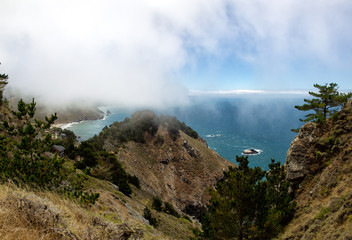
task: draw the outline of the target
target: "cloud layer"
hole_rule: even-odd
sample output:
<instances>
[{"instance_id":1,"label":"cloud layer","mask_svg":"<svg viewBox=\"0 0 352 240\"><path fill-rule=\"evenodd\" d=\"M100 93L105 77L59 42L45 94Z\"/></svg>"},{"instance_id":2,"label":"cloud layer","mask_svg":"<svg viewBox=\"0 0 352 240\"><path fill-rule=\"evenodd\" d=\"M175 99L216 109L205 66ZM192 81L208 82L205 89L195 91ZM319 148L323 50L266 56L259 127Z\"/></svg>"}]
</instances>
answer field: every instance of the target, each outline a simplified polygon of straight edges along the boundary
<instances>
[{"instance_id":1,"label":"cloud layer","mask_svg":"<svg viewBox=\"0 0 352 240\"><path fill-rule=\"evenodd\" d=\"M11 76L10 83L13 87L19 87L30 94L45 96L47 101L64 101L71 100L100 101L130 105L185 104L187 100L189 83L184 81L182 73L185 68L196 69L202 72L202 63L210 61L220 65L230 60L235 64L241 62L249 65L263 77L256 82L263 81L262 86L280 83L282 75L293 72L297 69L318 68L322 67L351 74L350 65L352 58L352 33L349 29L352 22L352 3L347 0L326 1L278 0L267 1L263 0L247 1L228 0L210 1L195 0L191 1L151 1L75 0L48 1L42 0L2 0L0 4L0 60L2 64L1 71L7 72ZM288 79L284 86L290 87L295 84ZM240 77L233 79L234 86L241 81Z\"/></svg>"}]
</instances>

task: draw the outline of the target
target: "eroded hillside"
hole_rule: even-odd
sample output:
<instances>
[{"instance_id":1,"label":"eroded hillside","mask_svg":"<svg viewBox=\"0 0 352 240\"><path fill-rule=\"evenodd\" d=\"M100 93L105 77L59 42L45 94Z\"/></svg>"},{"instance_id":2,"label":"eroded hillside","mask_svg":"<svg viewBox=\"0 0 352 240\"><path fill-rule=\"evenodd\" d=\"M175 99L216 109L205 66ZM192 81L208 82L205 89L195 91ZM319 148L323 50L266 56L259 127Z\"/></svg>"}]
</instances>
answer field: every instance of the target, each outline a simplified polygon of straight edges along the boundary
<instances>
[{"instance_id":1,"label":"eroded hillside","mask_svg":"<svg viewBox=\"0 0 352 240\"><path fill-rule=\"evenodd\" d=\"M209 199L209 188L214 186L218 180L222 177L223 171L233 164L223 158L213 150L209 149L205 141L199 137L194 131L172 118L163 116L159 117L149 111L136 113L131 119L119 124L114 124L104 130L97 139L103 145L105 149L116 154L118 159L122 162L129 173L139 178L143 189L167 202L171 203L180 211L198 217L200 216L200 212L206 205ZM143 118L145 122L140 125L140 118ZM128 136L134 140L129 142ZM130 132L132 126L134 133ZM137 132L139 128L142 132Z\"/></svg>"}]
</instances>

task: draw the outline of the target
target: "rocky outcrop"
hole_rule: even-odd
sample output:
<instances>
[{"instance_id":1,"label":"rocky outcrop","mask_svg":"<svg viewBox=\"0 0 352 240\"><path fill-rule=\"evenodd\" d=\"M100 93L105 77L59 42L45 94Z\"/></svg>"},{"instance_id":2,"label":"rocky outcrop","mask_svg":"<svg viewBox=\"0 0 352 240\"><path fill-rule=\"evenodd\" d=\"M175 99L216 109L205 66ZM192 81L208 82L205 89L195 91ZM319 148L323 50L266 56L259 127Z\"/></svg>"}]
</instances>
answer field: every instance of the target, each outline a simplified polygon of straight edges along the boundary
<instances>
[{"instance_id":1,"label":"rocky outcrop","mask_svg":"<svg viewBox=\"0 0 352 240\"><path fill-rule=\"evenodd\" d=\"M309 174L313 174L321 170L324 166L324 164L334 153L347 148L342 146L342 142L340 140L340 135L349 133L352 130L351 121L345 121L351 118L352 100L351 98L339 113L333 118L328 119L326 123L322 124L318 124L310 122L302 126L298 134L291 143L287 152L286 161L287 178L292 184L296 184L300 182Z\"/></svg>"},{"instance_id":2,"label":"rocky outcrop","mask_svg":"<svg viewBox=\"0 0 352 240\"><path fill-rule=\"evenodd\" d=\"M352 100L349 100L342 110L322 124L308 123L302 127L299 133L291 144L287 154L286 164L287 174L287 178L291 181L297 203L297 208L296 213L293 219L279 239L301 240L316 239L352 239L352 223L351 219L352 213L352 106Z\"/></svg>"},{"instance_id":3,"label":"rocky outcrop","mask_svg":"<svg viewBox=\"0 0 352 240\"><path fill-rule=\"evenodd\" d=\"M315 133L317 127L315 123L309 122L301 128L299 133L294 139L291 143L287 153L286 161L287 179L292 182L298 181L305 177L309 173L309 169L311 165L315 160L310 153L310 149L314 143L315 139Z\"/></svg>"}]
</instances>

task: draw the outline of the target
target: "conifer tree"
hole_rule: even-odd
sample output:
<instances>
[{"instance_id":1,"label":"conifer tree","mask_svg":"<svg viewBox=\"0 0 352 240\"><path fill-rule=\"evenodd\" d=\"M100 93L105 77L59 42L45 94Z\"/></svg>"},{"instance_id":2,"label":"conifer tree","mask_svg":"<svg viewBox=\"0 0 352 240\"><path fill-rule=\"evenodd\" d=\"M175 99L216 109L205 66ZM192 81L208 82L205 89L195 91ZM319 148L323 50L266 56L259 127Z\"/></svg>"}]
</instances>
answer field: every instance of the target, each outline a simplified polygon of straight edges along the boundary
<instances>
[{"instance_id":1,"label":"conifer tree","mask_svg":"<svg viewBox=\"0 0 352 240\"><path fill-rule=\"evenodd\" d=\"M300 119L300 121L307 122L311 121L316 122L321 122L325 121L328 117L332 116L336 111L346 103L348 99L352 97L352 92L346 93L342 93L338 92L338 85L335 83L330 83L324 85L314 84L314 87L318 89L318 93L309 91L309 94L316 98L310 99L303 99L306 104L299 106L295 106L298 110L305 111L313 111L305 116L305 119Z\"/></svg>"},{"instance_id":2,"label":"conifer tree","mask_svg":"<svg viewBox=\"0 0 352 240\"><path fill-rule=\"evenodd\" d=\"M17 117L17 121L11 122L4 120L0 126L3 130L0 138L0 142L2 146L0 150L1 157L0 166L0 180L4 180L11 179L15 182L28 184L35 187L53 187L60 182L60 171L64 160L56 156L51 156L49 153L53 144L51 139L51 135L45 132L53 123L57 118L56 114L46 118L44 122L33 118L36 108L36 104L33 99L31 103L26 103L21 99L18 103L17 110L12 113Z\"/></svg>"},{"instance_id":3,"label":"conifer tree","mask_svg":"<svg viewBox=\"0 0 352 240\"><path fill-rule=\"evenodd\" d=\"M201 220L203 232L198 239L259 239L257 240L271 239L276 236L291 219L294 212L295 204L288 192L289 184L285 178L285 174L284 167L280 163L273 160L269 167L271 171L265 172L258 167L252 168L248 166L248 157L241 156L241 157L236 156L236 160L240 165L236 168L231 168L224 173L223 179L218 182L216 189L211 191L211 200L207 210ZM262 178L266 175L266 179Z\"/></svg>"},{"instance_id":4,"label":"conifer tree","mask_svg":"<svg viewBox=\"0 0 352 240\"><path fill-rule=\"evenodd\" d=\"M211 191L211 201L207 212L202 220L202 224L204 235L207 239L247 239L253 235L251 232L254 226L257 226L257 214L263 206L264 192L262 191L263 185L260 181L264 176L266 174L258 167L253 169L248 167L248 157L240 157L236 156L236 160L239 164L238 168L230 168L228 172L224 172L224 177L217 185L215 190Z\"/></svg>"}]
</instances>

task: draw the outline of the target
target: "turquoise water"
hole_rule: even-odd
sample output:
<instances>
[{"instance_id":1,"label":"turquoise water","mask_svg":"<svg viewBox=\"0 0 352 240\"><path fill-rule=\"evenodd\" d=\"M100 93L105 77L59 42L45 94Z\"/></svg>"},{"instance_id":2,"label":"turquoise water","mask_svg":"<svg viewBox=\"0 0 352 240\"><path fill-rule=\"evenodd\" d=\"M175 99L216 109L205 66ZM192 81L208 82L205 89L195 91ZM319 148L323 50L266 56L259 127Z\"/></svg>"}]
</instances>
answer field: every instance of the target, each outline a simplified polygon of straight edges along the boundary
<instances>
[{"instance_id":1,"label":"turquoise water","mask_svg":"<svg viewBox=\"0 0 352 240\"><path fill-rule=\"evenodd\" d=\"M193 97L189 106L168 109L164 110L150 109L159 114L165 114L174 115L181 121L183 121L198 132L200 136L208 142L209 147L217 151L220 155L229 160L235 162L236 155L241 155L243 151L248 148L252 148L260 150L261 154L249 156L251 166L259 166L265 169L272 158L284 163L287 151L290 144L296 134L291 132L290 129L299 127L303 124L298 120L305 115L294 108L294 105L303 104L303 98L250 98L246 97L242 98L207 98ZM124 109L116 107L110 107L109 110L113 113L103 120L89 121L74 125L67 129L74 131L79 136L81 140L85 140L99 133L103 127L111 124L116 121L122 121L125 117L129 117L134 111L143 109Z\"/></svg>"}]
</instances>

